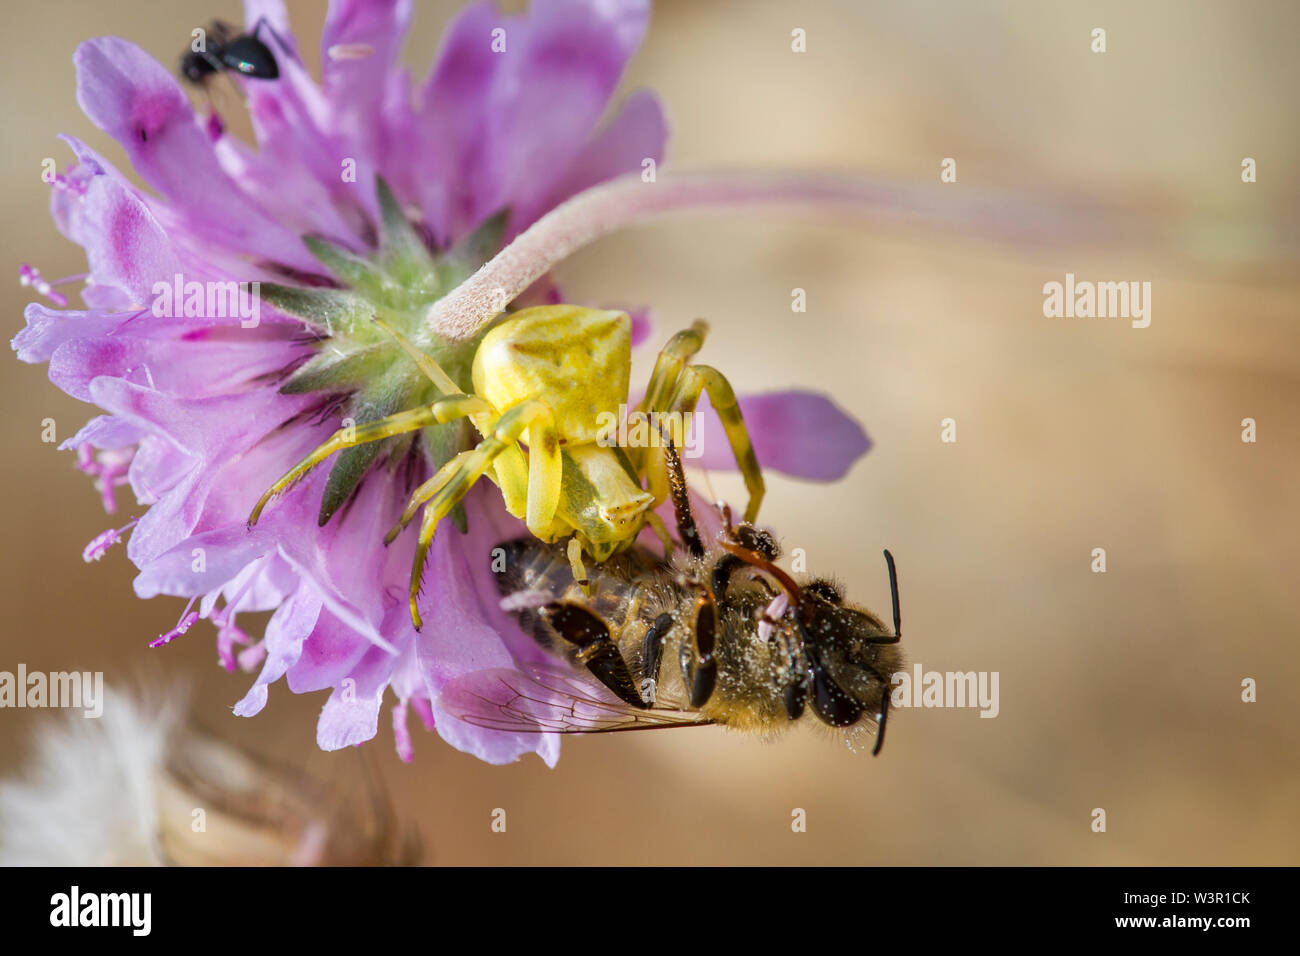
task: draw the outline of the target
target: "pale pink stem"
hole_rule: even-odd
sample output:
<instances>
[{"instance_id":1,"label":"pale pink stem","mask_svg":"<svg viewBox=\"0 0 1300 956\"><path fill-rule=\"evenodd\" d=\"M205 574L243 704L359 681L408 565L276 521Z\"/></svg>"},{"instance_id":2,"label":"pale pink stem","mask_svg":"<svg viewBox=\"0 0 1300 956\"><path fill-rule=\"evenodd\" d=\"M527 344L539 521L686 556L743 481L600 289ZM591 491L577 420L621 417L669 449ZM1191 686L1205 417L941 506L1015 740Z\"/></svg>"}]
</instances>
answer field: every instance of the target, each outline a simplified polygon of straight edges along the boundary
<instances>
[{"instance_id":1,"label":"pale pink stem","mask_svg":"<svg viewBox=\"0 0 1300 956\"><path fill-rule=\"evenodd\" d=\"M757 206L812 207L879 221L935 226L992 238L1030 240L1039 244L1068 236L1071 243L1094 238L1095 226L1104 221L1101 237L1114 239L1125 224L1110 212L1099 217L1087 207L944 184L909 185L825 172L774 172L768 173L698 172L661 175L657 182L646 182L636 173L601 184L567 200L534 223L465 282L432 306L424 321L442 337L453 340L469 339L541 276L577 250L603 236L666 213Z\"/></svg>"}]
</instances>

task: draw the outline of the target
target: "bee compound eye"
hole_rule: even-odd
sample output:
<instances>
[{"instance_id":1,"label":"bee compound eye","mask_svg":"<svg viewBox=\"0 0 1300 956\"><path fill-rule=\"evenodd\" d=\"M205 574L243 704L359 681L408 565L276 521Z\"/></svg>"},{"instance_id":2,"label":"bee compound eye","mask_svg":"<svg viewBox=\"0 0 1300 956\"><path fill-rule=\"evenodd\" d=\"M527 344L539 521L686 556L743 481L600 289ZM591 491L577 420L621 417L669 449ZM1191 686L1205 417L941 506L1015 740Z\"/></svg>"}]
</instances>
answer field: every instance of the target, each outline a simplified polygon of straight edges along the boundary
<instances>
[{"instance_id":1,"label":"bee compound eye","mask_svg":"<svg viewBox=\"0 0 1300 956\"><path fill-rule=\"evenodd\" d=\"M715 688L717 676L717 662L711 657L698 658L693 648L684 643L679 650L679 661L684 685L687 689L689 705L698 709L708 702Z\"/></svg>"},{"instance_id":2,"label":"bee compound eye","mask_svg":"<svg viewBox=\"0 0 1300 956\"><path fill-rule=\"evenodd\" d=\"M790 720L797 720L804 712L807 694L806 686L801 680L792 682L786 685L783 696L783 705Z\"/></svg>"},{"instance_id":3,"label":"bee compound eye","mask_svg":"<svg viewBox=\"0 0 1300 956\"><path fill-rule=\"evenodd\" d=\"M814 712L823 722L835 727L846 727L855 723L861 718L864 708L837 685L823 669L819 668L813 680L812 704Z\"/></svg>"},{"instance_id":4,"label":"bee compound eye","mask_svg":"<svg viewBox=\"0 0 1300 956\"><path fill-rule=\"evenodd\" d=\"M841 604L844 596L838 586L826 579L817 579L804 586L803 591L813 594L833 604Z\"/></svg>"},{"instance_id":5,"label":"bee compound eye","mask_svg":"<svg viewBox=\"0 0 1300 956\"><path fill-rule=\"evenodd\" d=\"M715 688L717 676L717 662L711 659L699 663L695 669L690 696L690 705L695 708L703 707L711 697Z\"/></svg>"}]
</instances>

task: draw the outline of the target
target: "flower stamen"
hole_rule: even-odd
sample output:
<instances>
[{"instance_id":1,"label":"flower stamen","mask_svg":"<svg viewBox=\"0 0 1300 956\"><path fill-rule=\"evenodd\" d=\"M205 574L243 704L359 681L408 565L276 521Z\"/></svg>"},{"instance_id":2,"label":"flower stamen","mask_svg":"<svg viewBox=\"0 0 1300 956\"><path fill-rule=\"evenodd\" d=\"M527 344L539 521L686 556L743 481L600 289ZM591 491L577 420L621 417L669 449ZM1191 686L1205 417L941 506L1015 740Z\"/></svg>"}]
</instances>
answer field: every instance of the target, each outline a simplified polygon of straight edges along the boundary
<instances>
[{"instance_id":1,"label":"flower stamen","mask_svg":"<svg viewBox=\"0 0 1300 956\"><path fill-rule=\"evenodd\" d=\"M110 515L116 513L114 488L128 483L129 468L135 452L135 448L96 450L90 443L83 443L78 448L78 458L77 467L81 472L94 478L96 488L100 492L102 503L106 513Z\"/></svg>"},{"instance_id":2,"label":"flower stamen","mask_svg":"<svg viewBox=\"0 0 1300 956\"><path fill-rule=\"evenodd\" d=\"M52 281L44 279L39 270L33 266L23 263L20 267L19 273L20 285L33 288L38 294L46 297L57 306L65 308L68 304L68 299L59 292L54 291L54 287L76 281L86 281L89 277L88 273L79 274Z\"/></svg>"},{"instance_id":3,"label":"flower stamen","mask_svg":"<svg viewBox=\"0 0 1300 956\"><path fill-rule=\"evenodd\" d=\"M136 525L139 519L132 518L128 523L120 528L106 530L91 540L83 550L83 560L88 563L100 560L107 551L121 539L123 533L128 531Z\"/></svg>"},{"instance_id":4,"label":"flower stamen","mask_svg":"<svg viewBox=\"0 0 1300 956\"><path fill-rule=\"evenodd\" d=\"M187 632L199 619L199 612L191 610L198 596L190 599L175 628L171 629L149 643L149 647L154 648L166 645Z\"/></svg>"}]
</instances>

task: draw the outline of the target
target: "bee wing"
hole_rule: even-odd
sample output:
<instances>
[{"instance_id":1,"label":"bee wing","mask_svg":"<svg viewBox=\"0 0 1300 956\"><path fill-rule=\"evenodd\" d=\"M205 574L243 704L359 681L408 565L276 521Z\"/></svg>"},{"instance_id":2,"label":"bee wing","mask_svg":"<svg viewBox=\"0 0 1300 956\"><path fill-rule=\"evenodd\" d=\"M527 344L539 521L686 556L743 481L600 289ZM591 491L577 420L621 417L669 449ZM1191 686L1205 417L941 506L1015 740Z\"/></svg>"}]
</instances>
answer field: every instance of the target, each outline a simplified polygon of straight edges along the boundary
<instances>
[{"instance_id":1,"label":"bee wing","mask_svg":"<svg viewBox=\"0 0 1300 956\"><path fill-rule=\"evenodd\" d=\"M697 713L668 709L636 709L574 672L546 666L521 664L516 668L487 669L459 678L444 687L438 701L440 708L474 726L507 732L588 734L707 725L714 722Z\"/></svg>"}]
</instances>

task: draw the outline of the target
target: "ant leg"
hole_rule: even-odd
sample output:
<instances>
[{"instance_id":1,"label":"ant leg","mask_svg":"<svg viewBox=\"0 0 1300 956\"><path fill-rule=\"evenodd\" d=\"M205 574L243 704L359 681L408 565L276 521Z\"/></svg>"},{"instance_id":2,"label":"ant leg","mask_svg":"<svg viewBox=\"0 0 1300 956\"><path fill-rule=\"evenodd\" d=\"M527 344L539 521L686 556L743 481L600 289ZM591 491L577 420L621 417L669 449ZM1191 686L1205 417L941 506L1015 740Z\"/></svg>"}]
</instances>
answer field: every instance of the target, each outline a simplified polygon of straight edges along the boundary
<instances>
[{"instance_id":1,"label":"ant leg","mask_svg":"<svg viewBox=\"0 0 1300 956\"><path fill-rule=\"evenodd\" d=\"M207 31L213 41L219 46L223 45L230 41L236 34L235 28L226 22L219 19L213 19L210 23Z\"/></svg>"},{"instance_id":2,"label":"ant leg","mask_svg":"<svg viewBox=\"0 0 1300 956\"><path fill-rule=\"evenodd\" d=\"M296 51L275 29L270 23L267 17L263 14L254 24L252 28L248 31L248 35L256 37L261 28L265 27L284 52L288 53L293 59L302 64L301 60Z\"/></svg>"},{"instance_id":3,"label":"ant leg","mask_svg":"<svg viewBox=\"0 0 1300 956\"><path fill-rule=\"evenodd\" d=\"M219 74L225 70L225 66L219 59L205 49L202 51L197 51L202 58L213 68L214 73Z\"/></svg>"},{"instance_id":4,"label":"ant leg","mask_svg":"<svg viewBox=\"0 0 1300 956\"><path fill-rule=\"evenodd\" d=\"M629 669L617 645L611 637L608 625L589 610L577 604L558 602L542 606L539 612L548 625L566 641L576 647L575 661L583 665L605 686L626 703L639 709L649 709L651 705L643 699L634 683Z\"/></svg>"},{"instance_id":5,"label":"ant leg","mask_svg":"<svg viewBox=\"0 0 1300 956\"><path fill-rule=\"evenodd\" d=\"M225 65L220 59L210 52L206 48L201 51L195 51L209 66L212 70L212 75L216 77L224 77L234 91L237 101L242 102L244 97L244 92L234 80L229 76ZM217 116L220 123L220 119L209 85L204 83L204 92L208 101L209 110L212 115ZM219 24L213 23L214 28Z\"/></svg>"}]
</instances>

